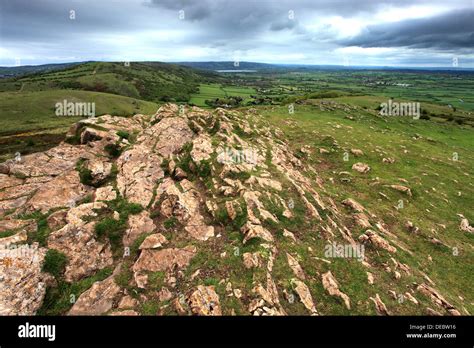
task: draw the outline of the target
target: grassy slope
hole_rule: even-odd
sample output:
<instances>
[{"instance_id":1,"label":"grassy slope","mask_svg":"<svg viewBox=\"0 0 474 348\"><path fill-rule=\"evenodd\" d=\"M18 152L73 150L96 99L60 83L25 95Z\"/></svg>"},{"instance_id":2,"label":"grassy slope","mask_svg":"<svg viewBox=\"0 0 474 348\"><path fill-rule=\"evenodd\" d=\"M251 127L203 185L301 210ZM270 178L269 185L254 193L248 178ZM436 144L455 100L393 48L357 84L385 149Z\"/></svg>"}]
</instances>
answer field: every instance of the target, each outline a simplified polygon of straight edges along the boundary
<instances>
[{"instance_id":1,"label":"grassy slope","mask_svg":"<svg viewBox=\"0 0 474 348\"><path fill-rule=\"evenodd\" d=\"M286 107L267 108L262 112L270 123L282 128L292 141L292 147L296 152L302 145L310 145L316 148L323 147L333 151L327 155L321 155L316 151L310 160L324 181L328 193L338 201L351 197L356 199L373 213L382 218L405 246L412 251L412 255L399 250L397 258L415 269L421 269L436 283L436 287L453 303L460 308L465 307L471 314L474 310L472 294L474 290L470 276L474 271L473 236L459 230L459 219L455 214L460 213L473 221L474 191L472 180L474 164L474 141L472 128L404 118L380 118L361 111L350 113L356 120L345 119L342 111L326 112L310 106L297 106L295 114L289 115ZM305 257L302 266L314 273L331 269L344 285L343 289L353 300L362 302L354 314L373 314L372 303L367 303L367 293L375 293L367 284L365 268L354 260L335 259L330 267ZM378 279L375 288L387 304L395 303L387 294L388 289L403 293L414 279L409 277L397 282L387 275L386 279ZM310 285L317 298L324 298L322 311L337 314L350 313L325 294L319 281ZM384 184L400 184L410 186L414 192L411 198L384 186ZM420 308L416 308L410 301L397 305L397 314L422 313ZM351 170L352 164L359 161L369 164L372 169L368 174L360 174ZM356 158L350 154L349 161L344 161L344 152L353 148L364 150L364 156ZM407 221L411 221L422 230L418 235L410 234L404 226ZM323 244L309 240L319 257L324 257ZM342 171L350 172L351 183L342 183L338 174ZM447 247L433 245L428 239L432 236L441 240ZM397 161L392 164L382 163L382 157L393 157ZM459 161L452 161L453 152L459 153ZM404 208L396 210L399 200L403 200ZM334 138L341 148L330 147ZM356 228L352 231L357 238L362 232ZM295 120L297 125L286 124L284 120ZM377 177L381 184L369 186ZM378 192L386 194L390 200L383 199ZM408 179L408 185L401 182L399 178ZM308 253L302 249L298 251L301 256ZM413 138L416 134L421 135L419 139ZM464 297L466 301L461 301L458 296ZM446 225L446 229L442 228L438 224ZM428 254L434 261L428 261ZM331 177L336 183L330 183Z\"/></svg>"},{"instance_id":2,"label":"grassy slope","mask_svg":"<svg viewBox=\"0 0 474 348\"><path fill-rule=\"evenodd\" d=\"M15 152L19 151L24 154L36 151L40 151L57 143L63 139L63 135L71 125L84 117L59 117L55 115L55 104L64 100L75 102L95 102L96 115L109 114L126 116L138 113L149 114L156 112L158 104L127 97L105 93L69 90L51 90L36 92L1 92L0 111L1 115L0 122L0 158L5 159L12 156Z\"/></svg>"},{"instance_id":3,"label":"grassy slope","mask_svg":"<svg viewBox=\"0 0 474 348\"><path fill-rule=\"evenodd\" d=\"M0 80L0 91L38 91L64 89L86 90L104 92L137 98L155 102L160 101L166 101L172 99L178 101L187 101L192 93L196 91L199 83L215 79L216 75L209 72L202 72L185 67L163 63L145 63L131 62L129 66L125 66L124 63L96 62L88 62L61 70L49 72L42 72L22 77Z\"/></svg>"}]
</instances>

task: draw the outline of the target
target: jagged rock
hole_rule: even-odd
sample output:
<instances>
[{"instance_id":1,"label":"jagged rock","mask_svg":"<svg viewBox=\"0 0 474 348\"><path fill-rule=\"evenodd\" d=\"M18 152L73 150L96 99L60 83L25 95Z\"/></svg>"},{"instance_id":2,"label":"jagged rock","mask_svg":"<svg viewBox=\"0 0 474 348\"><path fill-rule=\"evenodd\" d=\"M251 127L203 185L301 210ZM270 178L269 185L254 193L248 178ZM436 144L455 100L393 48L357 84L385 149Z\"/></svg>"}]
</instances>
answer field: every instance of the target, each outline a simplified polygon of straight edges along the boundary
<instances>
[{"instance_id":1,"label":"jagged rock","mask_svg":"<svg viewBox=\"0 0 474 348\"><path fill-rule=\"evenodd\" d=\"M391 246L385 239L380 236L375 232L371 230L367 230L366 232L359 237L359 242L364 243L369 242L377 248L378 248L386 250L391 253L395 253L397 251L395 247Z\"/></svg>"},{"instance_id":2,"label":"jagged rock","mask_svg":"<svg viewBox=\"0 0 474 348\"><path fill-rule=\"evenodd\" d=\"M163 245L167 243L167 239L160 233L156 233L146 237L145 239L139 247L140 250L145 249L154 249L162 247Z\"/></svg>"},{"instance_id":3,"label":"jagged rock","mask_svg":"<svg viewBox=\"0 0 474 348\"><path fill-rule=\"evenodd\" d=\"M176 267L178 270L186 267L195 255L197 250L194 246L188 246L182 249L176 248L171 248L158 250L152 249L143 249L138 259L135 263L132 268L135 280L139 287L143 288L146 287L147 278L143 271L150 271L154 272L159 271L171 271Z\"/></svg>"},{"instance_id":4,"label":"jagged rock","mask_svg":"<svg viewBox=\"0 0 474 348\"><path fill-rule=\"evenodd\" d=\"M112 163L107 161L102 160L97 158L87 161L86 167L90 172L92 179L91 184L97 185L101 183L110 176L112 169Z\"/></svg>"},{"instance_id":5,"label":"jagged rock","mask_svg":"<svg viewBox=\"0 0 474 348\"><path fill-rule=\"evenodd\" d=\"M351 308L350 304L350 300L348 296L339 290L339 286L337 281L332 274L330 270L322 275L322 280L323 286L328 293L332 296L336 296L341 298L344 302L345 306L350 310Z\"/></svg>"},{"instance_id":6,"label":"jagged rock","mask_svg":"<svg viewBox=\"0 0 474 348\"><path fill-rule=\"evenodd\" d=\"M413 196L412 195L411 189L405 186L399 185L389 185L388 187L406 194L409 196Z\"/></svg>"},{"instance_id":7,"label":"jagged rock","mask_svg":"<svg viewBox=\"0 0 474 348\"><path fill-rule=\"evenodd\" d=\"M293 233L285 229L284 228L283 235L283 236L289 238L294 242L296 243L296 239Z\"/></svg>"},{"instance_id":8,"label":"jagged rock","mask_svg":"<svg viewBox=\"0 0 474 348\"><path fill-rule=\"evenodd\" d=\"M111 134L107 131L97 129L89 127L87 127L82 130L80 137L80 140L81 144L86 144L90 142L98 141L102 139L111 140L118 140L118 136Z\"/></svg>"},{"instance_id":9,"label":"jagged rock","mask_svg":"<svg viewBox=\"0 0 474 348\"><path fill-rule=\"evenodd\" d=\"M193 147L191 151L191 157L194 162L199 163L203 160L208 160L213 152L213 148L211 142L211 140L209 136L205 134L201 134L193 140Z\"/></svg>"},{"instance_id":10,"label":"jagged rock","mask_svg":"<svg viewBox=\"0 0 474 348\"><path fill-rule=\"evenodd\" d=\"M46 253L46 248L39 248L37 243L29 246L25 245L15 248L7 248L10 244L3 243L0 250L0 315L34 315L41 306L46 290L47 284L51 282L52 278L49 274L42 272L42 268L44 257ZM24 248L22 252L20 248Z\"/></svg>"},{"instance_id":11,"label":"jagged rock","mask_svg":"<svg viewBox=\"0 0 474 348\"><path fill-rule=\"evenodd\" d=\"M0 232L3 232L9 230L13 230L22 229L23 231L30 232L36 231L37 225L35 220L33 219L24 220L18 219L6 219L4 220L0 220Z\"/></svg>"},{"instance_id":12,"label":"jagged rock","mask_svg":"<svg viewBox=\"0 0 474 348\"><path fill-rule=\"evenodd\" d=\"M258 284L252 291L260 296L262 298L252 300L249 306L249 312L255 315L275 316L286 315L285 311L283 309L280 304L279 299L278 292L275 284L269 272L267 272L267 281L266 288L263 287L262 284ZM268 306L264 305L267 304Z\"/></svg>"},{"instance_id":13,"label":"jagged rock","mask_svg":"<svg viewBox=\"0 0 474 348\"><path fill-rule=\"evenodd\" d=\"M123 246L131 246L136 239L142 234L154 232L157 229L153 221L150 217L148 211L145 210L140 213L135 215L130 215L128 222L128 227L123 238Z\"/></svg>"},{"instance_id":14,"label":"jagged rock","mask_svg":"<svg viewBox=\"0 0 474 348\"><path fill-rule=\"evenodd\" d=\"M26 205L28 211L38 210L44 213L53 208L69 206L74 203L83 198L89 193L91 192L91 189L80 183L78 172L74 170L71 170L56 177L40 186L36 192L31 198Z\"/></svg>"},{"instance_id":15,"label":"jagged rock","mask_svg":"<svg viewBox=\"0 0 474 348\"><path fill-rule=\"evenodd\" d=\"M184 145L192 140L194 134L183 117L170 117L168 118L164 118L158 123L147 129L145 129L143 137L145 139L145 143L150 141L150 145L155 144L155 151L163 157L167 158L169 155L178 153L182 149Z\"/></svg>"},{"instance_id":16,"label":"jagged rock","mask_svg":"<svg viewBox=\"0 0 474 348\"><path fill-rule=\"evenodd\" d=\"M261 257L259 252L249 253L251 252L247 252L242 255L243 256L243 260L244 266L248 269L253 268L257 268L261 267L262 263Z\"/></svg>"},{"instance_id":17,"label":"jagged rock","mask_svg":"<svg viewBox=\"0 0 474 348\"><path fill-rule=\"evenodd\" d=\"M72 282L91 275L96 271L111 265L113 262L111 249L108 243L105 244L96 240L94 232L94 222L83 225L77 225L67 224L62 228L51 233L48 238L48 248L56 249L64 253L68 259L64 276L66 281Z\"/></svg>"},{"instance_id":18,"label":"jagged rock","mask_svg":"<svg viewBox=\"0 0 474 348\"><path fill-rule=\"evenodd\" d=\"M67 220L66 219L68 212L66 209L62 209L57 211L48 216L47 221L48 227L53 231L57 230L63 227L67 224Z\"/></svg>"},{"instance_id":19,"label":"jagged rock","mask_svg":"<svg viewBox=\"0 0 474 348\"><path fill-rule=\"evenodd\" d=\"M380 294L376 294L375 297L370 297L370 301L371 299L374 303L376 310L379 315L390 315L390 314L387 309L385 304L382 301L379 295Z\"/></svg>"},{"instance_id":20,"label":"jagged rock","mask_svg":"<svg viewBox=\"0 0 474 348\"><path fill-rule=\"evenodd\" d=\"M78 206L70 208L66 215L66 222L71 225L80 226L85 224L84 218L93 217L97 216L96 210L99 210L108 206L102 202L94 202L92 203L88 203L82 204Z\"/></svg>"},{"instance_id":21,"label":"jagged rock","mask_svg":"<svg viewBox=\"0 0 474 348\"><path fill-rule=\"evenodd\" d=\"M418 300L410 293L409 292L405 292L405 294L404 294L407 299L415 304L419 304Z\"/></svg>"},{"instance_id":22,"label":"jagged rock","mask_svg":"<svg viewBox=\"0 0 474 348\"><path fill-rule=\"evenodd\" d=\"M117 195L117 194L113 187L111 186L103 186L105 187L100 187L95 191L94 196L94 200L97 201L110 201L116 199Z\"/></svg>"},{"instance_id":23,"label":"jagged rock","mask_svg":"<svg viewBox=\"0 0 474 348\"><path fill-rule=\"evenodd\" d=\"M117 166L118 170L117 179L117 187L121 195L131 202L140 204L144 207L148 206L154 195L154 189L158 180L164 178L164 173L160 166L163 158L154 153L143 144L138 144L124 152L121 155L117 160Z\"/></svg>"},{"instance_id":24,"label":"jagged rock","mask_svg":"<svg viewBox=\"0 0 474 348\"><path fill-rule=\"evenodd\" d=\"M362 150L358 149L352 149L350 150L352 154L356 156L356 157L361 156L364 154Z\"/></svg>"},{"instance_id":25,"label":"jagged rock","mask_svg":"<svg viewBox=\"0 0 474 348\"><path fill-rule=\"evenodd\" d=\"M354 215L354 219L357 225L358 225L364 228L368 228L372 226L371 225L368 218L366 214L362 213L355 213Z\"/></svg>"},{"instance_id":26,"label":"jagged rock","mask_svg":"<svg viewBox=\"0 0 474 348\"><path fill-rule=\"evenodd\" d=\"M465 232L474 233L474 227L470 226L468 219L461 215L460 215L462 219L461 220L459 228L460 230Z\"/></svg>"},{"instance_id":27,"label":"jagged rock","mask_svg":"<svg viewBox=\"0 0 474 348\"><path fill-rule=\"evenodd\" d=\"M193 183L185 179L179 183L184 192L181 192L171 179L165 179L160 185L157 190L156 202L161 198L165 197L162 202L160 209L162 214L167 217L175 216L185 226L184 228L193 238L204 241L214 236L214 227L206 224L200 210L202 203L199 193Z\"/></svg>"},{"instance_id":28,"label":"jagged rock","mask_svg":"<svg viewBox=\"0 0 474 348\"><path fill-rule=\"evenodd\" d=\"M296 259L288 253L286 253L287 257L287 260L289 265L296 277L302 280L305 280L306 278L302 268Z\"/></svg>"},{"instance_id":29,"label":"jagged rock","mask_svg":"<svg viewBox=\"0 0 474 348\"><path fill-rule=\"evenodd\" d=\"M177 180L182 180L188 177L187 173L181 168L179 167L177 167L174 172L174 178Z\"/></svg>"},{"instance_id":30,"label":"jagged rock","mask_svg":"<svg viewBox=\"0 0 474 348\"><path fill-rule=\"evenodd\" d=\"M429 286L424 283L421 284L417 286L417 290L423 294L431 299L431 301L440 307L446 310L450 315L457 316L461 315L461 313L451 304L437 291L433 288Z\"/></svg>"},{"instance_id":31,"label":"jagged rock","mask_svg":"<svg viewBox=\"0 0 474 348\"><path fill-rule=\"evenodd\" d=\"M237 214L237 213L234 207L234 203L231 201L226 201L225 204L226 210L228 215L231 220L233 220L236 218Z\"/></svg>"},{"instance_id":32,"label":"jagged rock","mask_svg":"<svg viewBox=\"0 0 474 348\"><path fill-rule=\"evenodd\" d=\"M160 291L158 293L158 297L161 302L170 300L173 296L171 292L170 292L168 288L164 287L162 287Z\"/></svg>"},{"instance_id":33,"label":"jagged rock","mask_svg":"<svg viewBox=\"0 0 474 348\"><path fill-rule=\"evenodd\" d=\"M352 169L360 173L365 173L369 172L371 168L367 165L367 164L359 162L354 164L353 163Z\"/></svg>"},{"instance_id":34,"label":"jagged rock","mask_svg":"<svg viewBox=\"0 0 474 348\"><path fill-rule=\"evenodd\" d=\"M367 272L368 281L369 285L373 285L374 283L374 277L372 273L371 272Z\"/></svg>"},{"instance_id":35,"label":"jagged rock","mask_svg":"<svg viewBox=\"0 0 474 348\"><path fill-rule=\"evenodd\" d=\"M268 242L272 242L274 241L273 237L270 232L260 225L254 225L248 222L241 228L242 233L244 234L244 238L243 242L244 244L249 240L253 238L260 238Z\"/></svg>"},{"instance_id":36,"label":"jagged rock","mask_svg":"<svg viewBox=\"0 0 474 348\"><path fill-rule=\"evenodd\" d=\"M121 292L120 287L115 283L113 275L102 281L95 282L90 289L81 294L68 313L68 315L101 315L111 310L114 303Z\"/></svg>"},{"instance_id":37,"label":"jagged rock","mask_svg":"<svg viewBox=\"0 0 474 348\"><path fill-rule=\"evenodd\" d=\"M219 297L216 293L213 286L205 286L199 285L195 291L189 296L188 300L190 308L193 313L198 315L213 316L218 316L222 315L219 301Z\"/></svg>"},{"instance_id":38,"label":"jagged rock","mask_svg":"<svg viewBox=\"0 0 474 348\"><path fill-rule=\"evenodd\" d=\"M359 203L353 199L349 198L341 202L343 204L350 207L353 210L358 213L360 213L364 212L365 208Z\"/></svg>"},{"instance_id":39,"label":"jagged rock","mask_svg":"<svg viewBox=\"0 0 474 348\"><path fill-rule=\"evenodd\" d=\"M395 162L395 159L390 157L386 158L384 158L382 159L383 163L386 163L391 164Z\"/></svg>"},{"instance_id":40,"label":"jagged rock","mask_svg":"<svg viewBox=\"0 0 474 348\"><path fill-rule=\"evenodd\" d=\"M120 301L117 308L120 309L129 309L137 307L139 304L138 300L137 300L129 295L125 295L127 296L123 296Z\"/></svg>"},{"instance_id":41,"label":"jagged rock","mask_svg":"<svg viewBox=\"0 0 474 348\"><path fill-rule=\"evenodd\" d=\"M311 314L315 315L319 314L318 313L315 306L310 292L309 289L306 284L301 281L296 279L292 279L291 281L294 286L294 289L300 298L301 301L308 310L309 310Z\"/></svg>"}]
</instances>

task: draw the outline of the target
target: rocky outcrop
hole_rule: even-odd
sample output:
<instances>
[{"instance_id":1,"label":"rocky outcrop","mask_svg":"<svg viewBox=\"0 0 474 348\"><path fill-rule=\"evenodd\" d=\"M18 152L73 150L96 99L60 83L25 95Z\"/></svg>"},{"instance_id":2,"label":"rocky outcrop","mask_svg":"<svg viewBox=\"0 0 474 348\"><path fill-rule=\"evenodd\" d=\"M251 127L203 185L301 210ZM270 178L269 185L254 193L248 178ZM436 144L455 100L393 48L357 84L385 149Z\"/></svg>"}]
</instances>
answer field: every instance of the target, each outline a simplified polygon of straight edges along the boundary
<instances>
[{"instance_id":1,"label":"rocky outcrop","mask_svg":"<svg viewBox=\"0 0 474 348\"><path fill-rule=\"evenodd\" d=\"M216 293L213 286L205 286L199 285L195 291L189 296L188 300L192 313L197 315L212 316L218 316L222 315L219 301L219 297Z\"/></svg>"},{"instance_id":2,"label":"rocky outcrop","mask_svg":"<svg viewBox=\"0 0 474 348\"><path fill-rule=\"evenodd\" d=\"M448 224L418 227L408 224L400 230L400 211L387 212L387 220L367 193L342 189L332 176L344 175L344 185L351 185L351 180L369 180L369 186L387 187L401 192L416 200L408 186L383 184L381 179L338 171L326 172L332 155L348 149L356 158L365 154L348 141L341 146L333 139L322 148L317 144L322 138L318 133L311 145L292 142L255 109L210 111L165 103L154 116L119 117L108 115L82 120L71 128L66 140L77 145L63 143L47 151L28 155L0 164L0 248L23 245L35 249L35 258L0 256L0 315L35 314L42 305L47 286L75 287L75 282L89 285L63 314L76 315L137 315L146 314L221 315L249 314L258 316L296 314L330 314L331 307L313 300L320 286L352 313L366 312L368 302L373 301L376 314L390 314L379 295L371 293L368 301L353 301L342 291L349 282L363 281L360 287L373 292L382 280L391 281L391 296L403 295L418 314L465 314L464 300L446 293L449 302L435 289L437 278L433 281L410 261L417 256L409 249L408 238L432 241L427 247L449 247L449 241L437 228L447 229ZM48 248L65 254L65 268L53 277L42 271ZM320 246L338 244L345 250L366 246L362 255L356 260L334 254L322 256ZM435 309L423 309L421 298L415 298L416 291L432 301ZM459 230L472 234L469 221L460 215ZM370 170L368 163L356 162L352 169L363 174ZM360 261L363 268L355 272L340 273ZM394 198L380 191L377 199L385 203ZM117 269L112 276L93 283L110 269ZM407 280L414 278L420 284L407 289ZM297 122L292 119L284 122L294 130ZM420 178L410 177L414 187L418 187ZM357 201L370 204L370 211ZM336 123L334 129L344 129ZM409 181L398 179L404 185Z\"/></svg>"},{"instance_id":3,"label":"rocky outcrop","mask_svg":"<svg viewBox=\"0 0 474 348\"><path fill-rule=\"evenodd\" d=\"M14 248L6 248L12 244L12 239L8 244L0 238L0 243L4 243L0 249L0 315L34 315L41 306L46 292L47 285L51 280L51 275L42 272L42 266L46 252L46 248L41 248L36 244L31 246L25 245Z\"/></svg>"},{"instance_id":4,"label":"rocky outcrop","mask_svg":"<svg viewBox=\"0 0 474 348\"><path fill-rule=\"evenodd\" d=\"M68 313L68 315L99 315L104 314L111 310L115 302L116 302L121 291L120 287L115 283L113 275L104 280L94 283L91 288L82 293L72 307Z\"/></svg>"},{"instance_id":5,"label":"rocky outcrop","mask_svg":"<svg viewBox=\"0 0 474 348\"><path fill-rule=\"evenodd\" d=\"M72 282L91 275L96 271L104 268L113 264L112 254L111 249L109 244L98 241L95 237L93 227L95 223L91 222L83 225L68 224L62 228L50 234L48 238L48 248L57 250L65 254L68 259L64 276L67 281Z\"/></svg>"},{"instance_id":6,"label":"rocky outcrop","mask_svg":"<svg viewBox=\"0 0 474 348\"><path fill-rule=\"evenodd\" d=\"M322 275L322 281L324 289L332 296L340 297L343 301L346 307L350 310L351 308L350 304L350 300L348 296L339 290L339 285L337 281L332 274L330 270Z\"/></svg>"}]
</instances>

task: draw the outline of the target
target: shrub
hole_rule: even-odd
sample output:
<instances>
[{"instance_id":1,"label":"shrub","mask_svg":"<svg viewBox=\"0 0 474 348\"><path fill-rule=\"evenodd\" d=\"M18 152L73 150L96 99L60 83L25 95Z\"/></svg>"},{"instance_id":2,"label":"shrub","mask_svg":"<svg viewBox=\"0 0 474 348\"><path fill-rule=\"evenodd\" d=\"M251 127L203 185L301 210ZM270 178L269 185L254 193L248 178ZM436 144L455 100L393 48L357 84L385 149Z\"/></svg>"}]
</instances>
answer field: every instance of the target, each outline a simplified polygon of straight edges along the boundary
<instances>
[{"instance_id":1,"label":"shrub","mask_svg":"<svg viewBox=\"0 0 474 348\"><path fill-rule=\"evenodd\" d=\"M67 263L67 259L66 255L54 249L49 249L45 256L43 265L42 270L51 274L57 279L63 274L65 267Z\"/></svg>"},{"instance_id":2,"label":"shrub","mask_svg":"<svg viewBox=\"0 0 474 348\"><path fill-rule=\"evenodd\" d=\"M115 158L119 157L122 151L119 145L110 143L105 146L104 149L109 155L110 157Z\"/></svg>"},{"instance_id":3,"label":"shrub","mask_svg":"<svg viewBox=\"0 0 474 348\"><path fill-rule=\"evenodd\" d=\"M130 135L129 132L122 130L120 130L115 133L122 139L126 139L128 140Z\"/></svg>"}]
</instances>

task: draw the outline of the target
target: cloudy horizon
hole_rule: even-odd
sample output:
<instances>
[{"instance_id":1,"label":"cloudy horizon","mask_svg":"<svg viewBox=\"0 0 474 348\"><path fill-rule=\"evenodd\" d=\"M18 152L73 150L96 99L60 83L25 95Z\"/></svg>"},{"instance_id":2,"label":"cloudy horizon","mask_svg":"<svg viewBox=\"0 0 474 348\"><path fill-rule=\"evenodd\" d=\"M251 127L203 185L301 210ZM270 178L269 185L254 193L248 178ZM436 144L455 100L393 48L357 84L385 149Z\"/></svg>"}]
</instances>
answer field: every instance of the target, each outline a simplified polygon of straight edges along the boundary
<instances>
[{"instance_id":1,"label":"cloudy horizon","mask_svg":"<svg viewBox=\"0 0 474 348\"><path fill-rule=\"evenodd\" d=\"M362 66L443 67L474 68L474 0L434 1L386 0L382 1L314 0L243 0L239 1L221 0L133 0L129 1L115 0L94 1L86 0L2 0L0 4L0 66L29 65L89 61L244 61L269 63Z\"/></svg>"}]
</instances>

